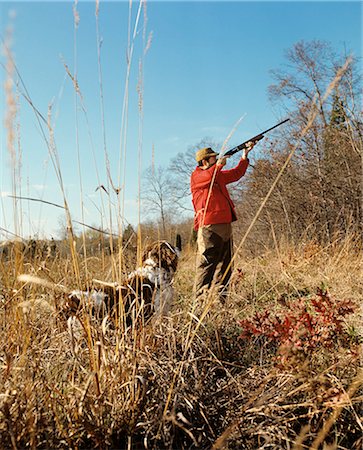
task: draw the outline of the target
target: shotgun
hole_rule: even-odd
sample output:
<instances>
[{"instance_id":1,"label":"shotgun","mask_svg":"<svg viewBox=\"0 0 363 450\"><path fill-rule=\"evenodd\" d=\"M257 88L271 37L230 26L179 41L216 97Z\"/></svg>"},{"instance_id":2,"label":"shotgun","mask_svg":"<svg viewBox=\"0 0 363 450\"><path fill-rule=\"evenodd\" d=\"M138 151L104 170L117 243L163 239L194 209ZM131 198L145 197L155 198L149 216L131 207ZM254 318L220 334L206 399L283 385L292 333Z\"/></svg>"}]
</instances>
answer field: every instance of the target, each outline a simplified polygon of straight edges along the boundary
<instances>
[{"instance_id":1,"label":"shotgun","mask_svg":"<svg viewBox=\"0 0 363 450\"><path fill-rule=\"evenodd\" d=\"M266 133L276 128L290 120L289 118L288 118L274 126L251 138L239 145L226 152L223 156L230 156L246 148L248 143L250 142L254 142L255 143L262 139Z\"/></svg>"}]
</instances>

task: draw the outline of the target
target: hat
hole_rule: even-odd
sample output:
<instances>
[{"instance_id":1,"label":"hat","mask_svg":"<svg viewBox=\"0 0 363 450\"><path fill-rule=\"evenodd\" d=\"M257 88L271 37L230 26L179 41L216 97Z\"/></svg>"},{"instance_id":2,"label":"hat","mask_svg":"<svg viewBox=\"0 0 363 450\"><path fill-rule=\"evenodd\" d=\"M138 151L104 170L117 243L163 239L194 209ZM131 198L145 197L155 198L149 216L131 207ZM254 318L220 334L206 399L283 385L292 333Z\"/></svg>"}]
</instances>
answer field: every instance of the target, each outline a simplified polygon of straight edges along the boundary
<instances>
[{"instance_id":1,"label":"hat","mask_svg":"<svg viewBox=\"0 0 363 450\"><path fill-rule=\"evenodd\" d=\"M212 156L218 156L218 153L214 152L211 147L210 149L209 147L207 148L203 148L197 151L195 157L197 162L199 162Z\"/></svg>"}]
</instances>

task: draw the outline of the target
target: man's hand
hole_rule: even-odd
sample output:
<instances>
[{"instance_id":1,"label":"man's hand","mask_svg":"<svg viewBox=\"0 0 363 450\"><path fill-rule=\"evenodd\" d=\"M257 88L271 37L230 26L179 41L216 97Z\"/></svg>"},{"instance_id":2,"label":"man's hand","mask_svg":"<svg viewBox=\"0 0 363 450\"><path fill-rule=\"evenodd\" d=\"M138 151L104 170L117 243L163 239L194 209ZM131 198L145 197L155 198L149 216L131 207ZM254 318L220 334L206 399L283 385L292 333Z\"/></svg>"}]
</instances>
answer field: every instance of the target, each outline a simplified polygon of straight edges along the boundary
<instances>
[{"instance_id":1,"label":"man's hand","mask_svg":"<svg viewBox=\"0 0 363 450\"><path fill-rule=\"evenodd\" d=\"M225 166L226 165L227 157L225 156L222 157L217 160L217 165Z\"/></svg>"},{"instance_id":2,"label":"man's hand","mask_svg":"<svg viewBox=\"0 0 363 450\"><path fill-rule=\"evenodd\" d=\"M246 147L244 150L243 148L242 159L247 159L248 155L248 154L253 148L256 144L257 143L253 141L249 141L246 145Z\"/></svg>"}]
</instances>

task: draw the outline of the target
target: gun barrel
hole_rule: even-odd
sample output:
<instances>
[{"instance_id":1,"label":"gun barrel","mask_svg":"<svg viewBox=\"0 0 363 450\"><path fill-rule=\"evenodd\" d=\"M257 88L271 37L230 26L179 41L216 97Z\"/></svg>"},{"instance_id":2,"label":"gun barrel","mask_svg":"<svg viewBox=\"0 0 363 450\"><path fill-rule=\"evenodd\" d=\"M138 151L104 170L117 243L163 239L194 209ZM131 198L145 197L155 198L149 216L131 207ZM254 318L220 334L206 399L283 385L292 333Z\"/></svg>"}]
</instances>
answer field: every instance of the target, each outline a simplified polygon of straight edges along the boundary
<instances>
[{"instance_id":1,"label":"gun barrel","mask_svg":"<svg viewBox=\"0 0 363 450\"><path fill-rule=\"evenodd\" d=\"M290 120L288 117L287 119L286 119L283 121L277 124L261 133L262 135L276 128Z\"/></svg>"},{"instance_id":2,"label":"gun barrel","mask_svg":"<svg viewBox=\"0 0 363 450\"><path fill-rule=\"evenodd\" d=\"M270 128L244 142L241 144L231 149L224 154L224 156L230 156L246 148L247 143L252 141L256 142L262 139L266 133L280 126L290 120L289 118L284 120Z\"/></svg>"}]
</instances>

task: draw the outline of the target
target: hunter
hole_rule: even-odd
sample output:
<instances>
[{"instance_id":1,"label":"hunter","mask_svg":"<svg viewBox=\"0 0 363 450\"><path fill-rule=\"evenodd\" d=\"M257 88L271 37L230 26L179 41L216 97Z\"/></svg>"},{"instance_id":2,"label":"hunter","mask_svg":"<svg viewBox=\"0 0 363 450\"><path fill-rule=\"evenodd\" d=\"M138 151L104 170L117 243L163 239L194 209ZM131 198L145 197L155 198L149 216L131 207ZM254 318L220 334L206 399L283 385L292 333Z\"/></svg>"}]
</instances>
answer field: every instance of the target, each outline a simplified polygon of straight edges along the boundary
<instances>
[{"instance_id":1,"label":"hunter","mask_svg":"<svg viewBox=\"0 0 363 450\"><path fill-rule=\"evenodd\" d=\"M237 220L235 208L227 189L227 185L237 181L244 176L249 165L248 154L254 146L256 142L248 142L239 162L234 168L228 170L224 169L227 157L223 156L217 160L218 153L214 152L212 148L203 148L196 152L196 160L198 165L191 175L191 184L192 200L195 213L194 220L194 228L197 232L198 255L195 287L197 297L211 287L215 275L219 290L220 300L224 303L228 294L228 285L232 272L231 262L232 256L232 222Z\"/></svg>"}]
</instances>

